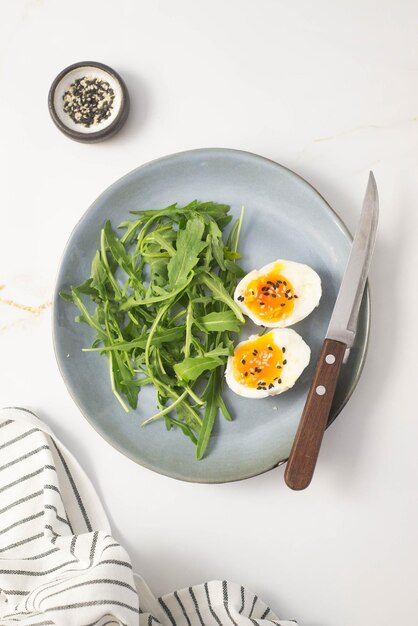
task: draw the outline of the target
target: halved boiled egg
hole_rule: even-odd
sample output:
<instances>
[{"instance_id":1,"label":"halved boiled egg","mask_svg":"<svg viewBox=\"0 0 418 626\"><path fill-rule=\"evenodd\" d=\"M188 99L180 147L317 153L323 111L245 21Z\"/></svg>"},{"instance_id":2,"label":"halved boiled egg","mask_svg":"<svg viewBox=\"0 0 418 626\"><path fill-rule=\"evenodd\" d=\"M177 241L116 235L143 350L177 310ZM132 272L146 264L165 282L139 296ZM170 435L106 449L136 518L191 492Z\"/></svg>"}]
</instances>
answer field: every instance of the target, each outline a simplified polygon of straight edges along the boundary
<instances>
[{"instance_id":1,"label":"halved boiled egg","mask_svg":"<svg viewBox=\"0 0 418 626\"><path fill-rule=\"evenodd\" d=\"M305 318L319 303L322 294L321 281L317 273L307 265L295 262L283 260L278 260L263 267L259 270L254 270L247 274L238 284L233 297L242 310L255 324L273 328L281 328L289 326Z\"/></svg>"},{"instance_id":2,"label":"halved boiled egg","mask_svg":"<svg viewBox=\"0 0 418 626\"><path fill-rule=\"evenodd\" d=\"M292 387L310 361L311 350L298 333L290 329L275 329L261 336L255 335L237 345L233 355L228 358L225 374L227 384L236 394L249 398L261 398L282 393Z\"/></svg>"}]
</instances>

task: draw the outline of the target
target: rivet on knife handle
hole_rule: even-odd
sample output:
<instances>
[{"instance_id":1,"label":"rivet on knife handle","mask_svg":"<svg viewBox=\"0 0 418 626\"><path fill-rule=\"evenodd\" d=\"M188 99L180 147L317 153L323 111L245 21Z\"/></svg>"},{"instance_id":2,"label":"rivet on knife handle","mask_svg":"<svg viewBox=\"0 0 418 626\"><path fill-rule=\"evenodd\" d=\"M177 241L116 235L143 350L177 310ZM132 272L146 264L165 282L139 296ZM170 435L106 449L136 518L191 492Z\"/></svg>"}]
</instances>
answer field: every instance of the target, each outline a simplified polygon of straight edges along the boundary
<instances>
[{"instance_id":1,"label":"rivet on knife handle","mask_svg":"<svg viewBox=\"0 0 418 626\"><path fill-rule=\"evenodd\" d=\"M325 339L317 364L304 409L295 438L285 472L285 482L291 489L298 490L304 489L310 484L314 471L324 433L327 423L336 387L346 348L346 344L330 339Z\"/></svg>"}]
</instances>

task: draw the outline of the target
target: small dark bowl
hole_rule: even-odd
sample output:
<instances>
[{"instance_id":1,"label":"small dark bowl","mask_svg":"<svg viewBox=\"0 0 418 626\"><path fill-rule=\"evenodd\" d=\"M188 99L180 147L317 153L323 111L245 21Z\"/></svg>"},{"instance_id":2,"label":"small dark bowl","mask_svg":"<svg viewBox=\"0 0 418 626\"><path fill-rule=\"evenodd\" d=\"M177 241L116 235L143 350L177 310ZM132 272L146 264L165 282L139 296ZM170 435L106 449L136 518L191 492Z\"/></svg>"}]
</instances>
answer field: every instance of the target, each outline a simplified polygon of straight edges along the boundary
<instances>
[{"instance_id":1,"label":"small dark bowl","mask_svg":"<svg viewBox=\"0 0 418 626\"><path fill-rule=\"evenodd\" d=\"M80 62L69 66L59 73L51 85L48 97L48 105L50 114L57 127L67 136L76 141L87 143L99 142L109 138L121 129L127 118L129 111L129 96L126 85L120 75L107 65L101 63L87 61L89 62ZM110 116L94 126L87 127L75 123L64 109L63 95L73 81L86 76L102 79L109 83L115 94Z\"/></svg>"}]
</instances>

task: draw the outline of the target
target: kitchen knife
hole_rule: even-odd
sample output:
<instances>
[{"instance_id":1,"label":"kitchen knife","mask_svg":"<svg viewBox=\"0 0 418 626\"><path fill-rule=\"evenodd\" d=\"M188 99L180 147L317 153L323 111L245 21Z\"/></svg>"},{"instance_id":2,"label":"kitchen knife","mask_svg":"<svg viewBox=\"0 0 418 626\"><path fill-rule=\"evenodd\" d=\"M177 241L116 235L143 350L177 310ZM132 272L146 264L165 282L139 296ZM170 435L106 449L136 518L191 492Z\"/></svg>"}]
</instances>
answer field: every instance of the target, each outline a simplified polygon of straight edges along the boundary
<instances>
[{"instance_id":1,"label":"kitchen knife","mask_svg":"<svg viewBox=\"0 0 418 626\"><path fill-rule=\"evenodd\" d=\"M376 183L372 172L370 172L368 183L358 227L354 239L350 255L336 301L325 339L323 343L310 388L285 471L286 485L295 490L305 489L311 482L323 436L327 423L340 371L354 342L359 312L374 246L378 221L378 196Z\"/></svg>"}]
</instances>

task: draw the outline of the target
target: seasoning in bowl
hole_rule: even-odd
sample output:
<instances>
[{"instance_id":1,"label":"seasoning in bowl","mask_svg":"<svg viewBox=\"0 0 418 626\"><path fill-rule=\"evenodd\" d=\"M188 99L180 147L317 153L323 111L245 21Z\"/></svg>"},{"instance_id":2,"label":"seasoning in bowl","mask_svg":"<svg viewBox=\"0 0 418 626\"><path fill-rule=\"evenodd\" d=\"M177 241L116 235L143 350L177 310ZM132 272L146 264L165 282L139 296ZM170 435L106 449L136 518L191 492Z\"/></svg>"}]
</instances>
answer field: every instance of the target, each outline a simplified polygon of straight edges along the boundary
<instances>
[{"instance_id":1,"label":"seasoning in bowl","mask_svg":"<svg viewBox=\"0 0 418 626\"><path fill-rule=\"evenodd\" d=\"M115 97L114 91L108 82L97 78L88 76L76 79L69 87L63 96L64 106L64 110L76 124L81 124L88 128L92 125L96 125L106 119L111 115L111 111Z\"/></svg>"},{"instance_id":2,"label":"seasoning in bowl","mask_svg":"<svg viewBox=\"0 0 418 626\"><path fill-rule=\"evenodd\" d=\"M49 109L53 121L62 132L74 140L85 142L95 142L108 138L116 133L122 126L126 120L129 109L129 98L126 86L121 77L109 67L100 63L86 62L72 65L61 72L54 81L49 92Z\"/></svg>"}]
</instances>

